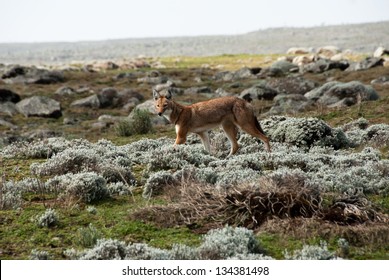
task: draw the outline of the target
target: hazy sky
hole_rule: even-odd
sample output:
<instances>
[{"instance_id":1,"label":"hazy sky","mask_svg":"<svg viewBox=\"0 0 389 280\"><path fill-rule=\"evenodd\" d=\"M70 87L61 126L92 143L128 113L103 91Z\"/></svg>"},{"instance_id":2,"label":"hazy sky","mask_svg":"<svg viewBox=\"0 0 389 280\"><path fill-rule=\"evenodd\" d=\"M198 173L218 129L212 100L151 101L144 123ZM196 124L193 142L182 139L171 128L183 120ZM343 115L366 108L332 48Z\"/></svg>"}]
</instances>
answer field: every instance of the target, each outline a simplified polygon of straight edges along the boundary
<instances>
[{"instance_id":1,"label":"hazy sky","mask_svg":"<svg viewBox=\"0 0 389 280\"><path fill-rule=\"evenodd\" d=\"M75 41L143 37L189 36L200 35L239 34L271 27L303 27L338 24L382 21L389 20L389 0L180 0L60 0L0 0L0 42L20 42Z\"/></svg>"}]
</instances>

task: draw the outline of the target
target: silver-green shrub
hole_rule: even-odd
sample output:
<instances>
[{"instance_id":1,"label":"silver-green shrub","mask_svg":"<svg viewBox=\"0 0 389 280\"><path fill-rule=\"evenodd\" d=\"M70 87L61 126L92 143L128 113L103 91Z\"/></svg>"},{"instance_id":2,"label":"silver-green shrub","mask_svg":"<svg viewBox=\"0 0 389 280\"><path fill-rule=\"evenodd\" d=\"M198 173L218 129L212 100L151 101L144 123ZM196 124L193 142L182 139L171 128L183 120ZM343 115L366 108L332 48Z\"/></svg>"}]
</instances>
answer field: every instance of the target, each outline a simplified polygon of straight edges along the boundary
<instances>
[{"instance_id":1,"label":"silver-green shrub","mask_svg":"<svg viewBox=\"0 0 389 280\"><path fill-rule=\"evenodd\" d=\"M23 188L19 185L18 184L11 181L6 181L4 182L0 182L0 210L15 209L17 209L21 207L23 203L22 192L23 194Z\"/></svg>"},{"instance_id":2,"label":"silver-green shrub","mask_svg":"<svg viewBox=\"0 0 389 280\"><path fill-rule=\"evenodd\" d=\"M227 225L225 228L219 229L209 231L203 238L203 241L199 248L199 253L202 259L226 259L241 254L253 254L260 253L261 249L259 243L256 239L252 231L245 228L238 227L234 228Z\"/></svg>"},{"instance_id":3,"label":"silver-green shrub","mask_svg":"<svg viewBox=\"0 0 389 280\"><path fill-rule=\"evenodd\" d=\"M171 172L162 170L152 174L147 180L145 184L143 193L143 197L147 198L161 193L161 192L165 187L173 184L177 182L176 181L171 173Z\"/></svg>"},{"instance_id":4,"label":"silver-green shrub","mask_svg":"<svg viewBox=\"0 0 389 280\"><path fill-rule=\"evenodd\" d=\"M30 254L29 258L31 259L29 260L49 260L50 258L49 252L41 250L33 249Z\"/></svg>"},{"instance_id":5,"label":"silver-green shrub","mask_svg":"<svg viewBox=\"0 0 389 280\"><path fill-rule=\"evenodd\" d=\"M143 243L135 243L128 245L126 248L126 252L125 259L136 260L166 260L170 259L170 256L169 251L156 248L155 248Z\"/></svg>"},{"instance_id":6,"label":"silver-green shrub","mask_svg":"<svg viewBox=\"0 0 389 280\"><path fill-rule=\"evenodd\" d=\"M94 247L86 251L82 254L73 254L75 255L79 255L79 258L83 260L120 260L125 258L126 254L126 244L121 241L110 239L99 239Z\"/></svg>"},{"instance_id":7,"label":"silver-green shrub","mask_svg":"<svg viewBox=\"0 0 389 280\"><path fill-rule=\"evenodd\" d=\"M296 250L291 254L285 250L284 255L285 259L292 260L325 260L338 259L334 252L331 252L328 250L326 242L322 241L320 245L304 245L302 249L298 250Z\"/></svg>"},{"instance_id":8,"label":"silver-green shrub","mask_svg":"<svg viewBox=\"0 0 389 280\"><path fill-rule=\"evenodd\" d=\"M49 208L41 215L36 216L33 220L39 227L51 227L57 225L59 222L59 218L57 212L53 209Z\"/></svg>"},{"instance_id":9,"label":"silver-green shrub","mask_svg":"<svg viewBox=\"0 0 389 280\"><path fill-rule=\"evenodd\" d=\"M56 188L62 190L61 194L65 199L69 199L75 201L80 201L88 203L106 198L110 195L106 186L106 180L101 176L93 172L84 172L82 173L73 174L69 173L64 175L55 176L47 181L46 183L49 188Z\"/></svg>"}]
</instances>

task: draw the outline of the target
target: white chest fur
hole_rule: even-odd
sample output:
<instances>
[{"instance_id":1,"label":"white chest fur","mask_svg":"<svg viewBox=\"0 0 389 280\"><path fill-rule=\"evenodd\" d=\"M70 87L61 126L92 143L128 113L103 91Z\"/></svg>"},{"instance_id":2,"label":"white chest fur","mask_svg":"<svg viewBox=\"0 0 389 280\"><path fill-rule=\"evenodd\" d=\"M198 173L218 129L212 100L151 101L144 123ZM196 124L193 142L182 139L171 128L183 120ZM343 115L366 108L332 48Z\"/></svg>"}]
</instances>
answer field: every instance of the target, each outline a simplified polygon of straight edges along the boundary
<instances>
[{"instance_id":1,"label":"white chest fur","mask_svg":"<svg viewBox=\"0 0 389 280\"><path fill-rule=\"evenodd\" d=\"M164 117L170 122L172 122L170 118L172 111L171 109L169 109L165 110L165 112L163 113L163 117Z\"/></svg>"}]
</instances>

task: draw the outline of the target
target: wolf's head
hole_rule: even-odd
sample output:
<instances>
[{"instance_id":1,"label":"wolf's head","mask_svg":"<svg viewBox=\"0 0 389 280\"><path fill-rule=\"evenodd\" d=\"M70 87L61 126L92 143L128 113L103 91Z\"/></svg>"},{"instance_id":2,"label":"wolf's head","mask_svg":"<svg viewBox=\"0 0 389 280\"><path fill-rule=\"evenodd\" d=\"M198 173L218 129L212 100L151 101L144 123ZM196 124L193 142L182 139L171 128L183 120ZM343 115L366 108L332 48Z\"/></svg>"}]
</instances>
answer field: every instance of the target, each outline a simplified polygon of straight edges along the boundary
<instances>
[{"instance_id":1,"label":"wolf's head","mask_svg":"<svg viewBox=\"0 0 389 280\"><path fill-rule=\"evenodd\" d=\"M167 90L167 94L163 95L161 95L158 91L154 90L153 91L153 95L155 107L156 111L159 116L162 116L167 110L171 109L170 107L172 96L170 90Z\"/></svg>"}]
</instances>

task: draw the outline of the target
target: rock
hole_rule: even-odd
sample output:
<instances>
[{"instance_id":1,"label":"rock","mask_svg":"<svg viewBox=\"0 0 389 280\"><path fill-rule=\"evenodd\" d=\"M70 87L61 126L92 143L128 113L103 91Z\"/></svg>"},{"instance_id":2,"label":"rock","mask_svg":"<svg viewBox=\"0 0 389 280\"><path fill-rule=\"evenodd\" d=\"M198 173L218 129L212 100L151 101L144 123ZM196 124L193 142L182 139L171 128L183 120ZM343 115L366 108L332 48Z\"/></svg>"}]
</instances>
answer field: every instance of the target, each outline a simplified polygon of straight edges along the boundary
<instances>
[{"instance_id":1,"label":"rock","mask_svg":"<svg viewBox=\"0 0 389 280\"><path fill-rule=\"evenodd\" d=\"M184 94L192 94L207 93L211 93L212 91L209 87L205 86L201 86L203 87L194 87L188 88L184 90Z\"/></svg>"},{"instance_id":2,"label":"rock","mask_svg":"<svg viewBox=\"0 0 389 280\"><path fill-rule=\"evenodd\" d=\"M325 84L306 93L305 97L309 99L320 103L329 106L334 105L334 106L345 105L350 106L357 103L359 101L377 100L379 97L377 93L371 86L365 85L357 81L347 82L349 83L344 83L333 81ZM346 98L348 98L341 103L338 102ZM336 105L333 104L339 103Z\"/></svg>"},{"instance_id":3,"label":"rock","mask_svg":"<svg viewBox=\"0 0 389 280\"><path fill-rule=\"evenodd\" d=\"M81 107L92 108L96 109L100 108L100 102L98 96L95 94L88 97L80 99L75 101L70 104L71 107Z\"/></svg>"},{"instance_id":4,"label":"rock","mask_svg":"<svg viewBox=\"0 0 389 280\"><path fill-rule=\"evenodd\" d=\"M328 59L324 59L322 58L310 63L302 66L301 68L301 72L320 73L331 70L332 69L338 69L343 70L347 69L349 66L349 62L344 60L340 61L333 61Z\"/></svg>"},{"instance_id":5,"label":"rock","mask_svg":"<svg viewBox=\"0 0 389 280\"><path fill-rule=\"evenodd\" d=\"M261 70L262 69L257 67L253 68L244 67L234 72L228 71L223 71L216 74L213 78L214 80L219 81L235 81L243 79L255 79L257 74L261 71Z\"/></svg>"},{"instance_id":6,"label":"rock","mask_svg":"<svg viewBox=\"0 0 389 280\"><path fill-rule=\"evenodd\" d=\"M120 73L113 78L115 80L128 79L130 80L138 78L138 75L136 73L130 72L124 72L126 73L122 72L124 73Z\"/></svg>"},{"instance_id":7,"label":"rock","mask_svg":"<svg viewBox=\"0 0 389 280\"><path fill-rule=\"evenodd\" d=\"M10 122L7 121L0 118L0 126L4 126L11 129L18 129L18 127Z\"/></svg>"},{"instance_id":8,"label":"rock","mask_svg":"<svg viewBox=\"0 0 389 280\"><path fill-rule=\"evenodd\" d=\"M99 99L100 107L101 108L115 107L118 103L119 99L117 90L114 88L110 88L105 88L100 91L97 95L98 99Z\"/></svg>"},{"instance_id":9,"label":"rock","mask_svg":"<svg viewBox=\"0 0 389 280\"><path fill-rule=\"evenodd\" d=\"M156 85L152 88L154 89L159 92L159 91L173 87L175 87L176 86L174 82L169 80L165 83Z\"/></svg>"},{"instance_id":10,"label":"rock","mask_svg":"<svg viewBox=\"0 0 389 280\"><path fill-rule=\"evenodd\" d=\"M2 102L4 103L0 103L0 115L7 115L12 117L18 113L18 111L15 104L11 102Z\"/></svg>"},{"instance_id":11,"label":"rock","mask_svg":"<svg viewBox=\"0 0 389 280\"><path fill-rule=\"evenodd\" d=\"M153 85L165 83L168 81L168 78L163 76L160 76L156 77L148 77L138 78L137 81L138 83L155 84Z\"/></svg>"},{"instance_id":12,"label":"rock","mask_svg":"<svg viewBox=\"0 0 389 280\"><path fill-rule=\"evenodd\" d=\"M217 96L222 97L228 96L232 96L235 94L226 91L226 90L222 88L218 88L215 92Z\"/></svg>"},{"instance_id":13,"label":"rock","mask_svg":"<svg viewBox=\"0 0 389 280\"><path fill-rule=\"evenodd\" d=\"M369 57L359 62L355 62L350 64L350 66L345 70L348 71L355 71L364 70L383 65L384 59L381 58Z\"/></svg>"},{"instance_id":14,"label":"rock","mask_svg":"<svg viewBox=\"0 0 389 280\"><path fill-rule=\"evenodd\" d=\"M132 99L136 99L139 102L144 100L144 96L138 92L132 89L124 89L118 93L119 103L119 105L123 105L128 103L130 101L135 101Z\"/></svg>"},{"instance_id":15,"label":"rock","mask_svg":"<svg viewBox=\"0 0 389 280\"><path fill-rule=\"evenodd\" d=\"M55 94L60 95L72 95L76 93L76 92L73 88L66 86L65 86L58 88L55 92Z\"/></svg>"},{"instance_id":16,"label":"rock","mask_svg":"<svg viewBox=\"0 0 389 280\"><path fill-rule=\"evenodd\" d=\"M64 81L64 77L62 72L58 71L50 71L45 69L41 69L34 67L26 67L17 65L12 67L2 75L2 79L4 79L7 83L14 84L49 84L56 83Z\"/></svg>"},{"instance_id":17,"label":"rock","mask_svg":"<svg viewBox=\"0 0 389 280\"><path fill-rule=\"evenodd\" d=\"M63 120L63 124L66 125L74 125L78 123L80 121L76 118L72 117L65 117Z\"/></svg>"},{"instance_id":18,"label":"rock","mask_svg":"<svg viewBox=\"0 0 389 280\"><path fill-rule=\"evenodd\" d=\"M389 55L389 50L384 48L384 47L381 46L377 48L373 55L373 57L378 58L379 58L385 55Z\"/></svg>"},{"instance_id":19,"label":"rock","mask_svg":"<svg viewBox=\"0 0 389 280\"><path fill-rule=\"evenodd\" d=\"M289 48L286 53L291 55L304 54L308 54L312 52L313 51L312 48L296 47L291 47L293 48Z\"/></svg>"},{"instance_id":20,"label":"rock","mask_svg":"<svg viewBox=\"0 0 389 280\"><path fill-rule=\"evenodd\" d=\"M0 89L0 103L7 102L17 103L18 102L21 100L20 96L12 91L7 89Z\"/></svg>"},{"instance_id":21,"label":"rock","mask_svg":"<svg viewBox=\"0 0 389 280\"><path fill-rule=\"evenodd\" d=\"M322 47L317 50L317 55L321 57L326 58L328 59L341 52L341 51L338 47L334 46L324 46L326 47Z\"/></svg>"},{"instance_id":22,"label":"rock","mask_svg":"<svg viewBox=\"0 0 389 280\"><path fill-rule=\"evenodd\" d=\"M298 67L296 67L296 65L288 61L284 60L281 60L277 61L270 66L271 69L277 68L281 70L283 74L287 75L288 74L292 72L294 71L292 70L298 71Z\"/></svg>"},{"instance_id":23,"label":"rock","mask_svg":"<svg viewBox=\"0 0 389 280\"><path fill-rule=\"evenodd\" d=\"M256 99L263 100L273 100L274 98L278 93L277 91L270 87L269 87L265 84L257 84L259 85L255 85L250 88L243 90L240 95L240 98L244 99L249 102Z\"/></svg>"},{"instance_id":24,"label":"rock","mask_svg":"<svg viewBox=\"0 0 389 280\"><path fill-rule=\"evenodd\" d=\"M345 98L344 98L339 101L328 106L330 108L339 108L348 107L354 105L356 103L354 98L352 97L347 97Z\"/></svg>"},{"instance_id":25,"label":"rock","mask_svg":"<svg viewBox=\"0 0 389 280\"><path fill-rule=\"evenodd\" d=\"M145 110L153 114L156 114L155 108L154 101L153 99L149 100L148 100L138 105L137 105L135 109L144 110Z\"/></svg>"},{"instance_id":26,"label":"rock","mask_svg":"<svg viewBox=\"0 0 389 280\"><path fill-rule=\"evenodd\" d=\"M274 98L274 102L275 102L271 109L266 113L263 115L269 115L290 114L295 114L303 111L313 104L313 102L308 100L307 98L302 95L298 94L290 94L286 95L278 95Z\"/></svg>"},{"instance_id":27,"label":"rock","mask_svg":"<svg viewBox=\"0 0 389 280\"><path fill-rule=\"evenodd\" d=\"M280 94L300 94L302 95L310 91L316 87L317 87L317 83L313 81L306 79L305 78L301 76L296 76L298 77L290 77L276 78L272 79L267 82L267 86L273 89L279 93Z\"/></svg>"},{"instance_id":28,"label":"rock","mask_svg":"<svg viewBox=\"0 0 389 280\"><path fill-rule=\"evenodd\" d=\"M299 56L295 56L297 57L293 58L292 63L298 66L301 66L312 62L316 60L316 56L314 55L301 55Z\"/></svg>"},{"instance_id":29,"label":"rock","mask_svg":"<svg viewBox=\"0 0 389 280\"><path fill-rule=\"evenodd\" d=\"M140 105L140 103L139 99L138 99L134 97L130 99L129 99L126 104L122 107L123 110L127 112L131 112L139 103Z\"/></svg>"},{"instance_id":30,"label":"rock","mask_svg":"<svg viewBox=\"0 0 389 280\"><path fill-rule=\"evenodd\" d=\"M389 77L387 74L386 76L382 76L378 78L371 81L371 84L388 85L389 85Z\"/></svg>"},{"instance_id":31,"label":"rock","mask_svg":"<svg viewBox=\"0 0 389 280\"><path fill-rule=\"evenodd\" d=\"M35 96L28 98L24 99L17 103L16 106L19 112L25 116L28 117L34 116L41 117L59 118L62 114L59 102L53 99L43 96Z\"/></svg>"},{"instance_id":32,"label":"rock","mask_svg":"<svg viewBox=\"0 0 389 280\"><path fill-rule=\"evenodd\" d=\"M280 68L272 67L274 68L271 67L267 68L263 68L259 74L256 76L259 78L276 77L281 77L285 75L285 74Z\"/></svg>"},{"instance_id":33,"label":"rock","mask_svg":"<svg viewBox=\"0 0 389 280\"><path fill-rule=\"evenodd\" d=\"M108 126L114 124L122 118L123 117L116 117L111 115L105 114L98 117L98 122L100 122L104 123Z\"/></svg>"}]
</instances>

